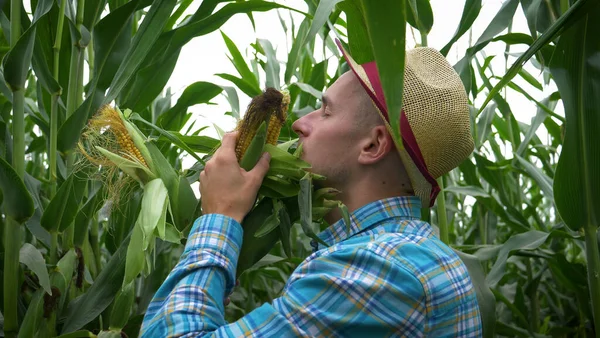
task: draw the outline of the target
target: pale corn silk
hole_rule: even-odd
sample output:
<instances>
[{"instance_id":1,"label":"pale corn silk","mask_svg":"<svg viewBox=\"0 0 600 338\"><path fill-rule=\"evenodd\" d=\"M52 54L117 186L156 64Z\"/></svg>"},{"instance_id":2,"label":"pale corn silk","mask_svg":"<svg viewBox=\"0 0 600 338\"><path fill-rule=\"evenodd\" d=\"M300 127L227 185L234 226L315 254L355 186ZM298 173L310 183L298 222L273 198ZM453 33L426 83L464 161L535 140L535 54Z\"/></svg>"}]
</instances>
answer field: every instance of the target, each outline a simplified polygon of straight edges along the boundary
<instances>
[{"instance_id":1,"label":"pale corn silk","mask_svg":"<svg viewBox=\"0 0 600 338\"><path fill-rule=\"evenodd\" d=\"M482 328L475 290L465 266L455 253L435 236L430 225L420 220L420 200L415 196L384 199L361 207L352 214L350 232L346 232L344 221L340 220L319 235L329 246L315 245L315 251L293 273L279 298L256 309L234 323L225 323L223 299L231 292L235 282L235 272L243 235L242 227L233 219L219 215L204 215L196 220L189 240L180 261L154 296L145 316L141 333L145 337L195 337L199 336L232 337L254 336L263 337L482 337Z\"/></svg>"}]
</instances>

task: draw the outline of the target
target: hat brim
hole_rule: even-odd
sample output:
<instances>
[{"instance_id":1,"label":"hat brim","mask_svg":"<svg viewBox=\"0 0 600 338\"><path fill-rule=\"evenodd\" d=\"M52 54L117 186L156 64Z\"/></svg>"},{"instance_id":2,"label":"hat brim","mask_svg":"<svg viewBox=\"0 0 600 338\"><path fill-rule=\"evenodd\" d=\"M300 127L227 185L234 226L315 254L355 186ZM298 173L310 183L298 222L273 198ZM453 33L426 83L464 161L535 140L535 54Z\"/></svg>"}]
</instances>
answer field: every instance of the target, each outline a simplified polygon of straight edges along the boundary
<instances>
[{"instance_id":1,"label":"hat brim","mask_svg":"<svg viewBox=\"0 0 600 338\"><path fill-rule=\"evenodd\" d=\"M428 170L409 122L403 109L401 112L400 124L401 140L394 139L395 146L411 182L413 190L416 196L420 198L423 207L427 206L432 207L440 190L438 183ZM376 67L374 62L363 65L359 65L344 48L337 38L336 42L349 66L371 99L378 113L382 119L389 133L393 136L392 128L389 122L389 117L386 104ZM400 140L403 144L399 144Z\"/></svg>"}]
</instances>

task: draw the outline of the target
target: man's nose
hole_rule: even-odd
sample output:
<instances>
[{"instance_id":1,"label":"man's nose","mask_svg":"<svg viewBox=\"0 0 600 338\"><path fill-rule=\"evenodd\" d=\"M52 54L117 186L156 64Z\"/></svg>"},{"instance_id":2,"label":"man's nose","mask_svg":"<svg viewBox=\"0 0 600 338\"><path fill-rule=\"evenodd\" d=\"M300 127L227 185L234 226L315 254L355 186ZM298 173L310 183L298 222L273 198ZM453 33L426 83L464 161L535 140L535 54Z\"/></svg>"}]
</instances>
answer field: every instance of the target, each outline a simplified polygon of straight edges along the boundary
<instances>
[{"instance_id":1,"label":"man's nose","mask_svg":"<svg viewBox=\"0 0 600 338\"><path fill-rule=\"evenodd\" d=\"M303 116L295 121L292 125L292 130L297 134L300 136L306 136L305 116Z\"/></svg>"}]
</instances>

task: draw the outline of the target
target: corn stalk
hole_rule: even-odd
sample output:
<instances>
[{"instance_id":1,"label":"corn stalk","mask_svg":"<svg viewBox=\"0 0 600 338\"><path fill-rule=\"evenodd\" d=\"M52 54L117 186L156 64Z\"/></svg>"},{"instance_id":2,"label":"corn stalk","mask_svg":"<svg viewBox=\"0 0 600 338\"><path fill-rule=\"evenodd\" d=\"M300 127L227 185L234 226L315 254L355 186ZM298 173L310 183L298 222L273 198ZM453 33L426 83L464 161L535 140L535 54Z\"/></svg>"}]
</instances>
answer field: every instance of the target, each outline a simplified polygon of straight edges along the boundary
<instances>
[{"instance_id":1,"label":"corn stalk","mask_svg":"<svg viewBox=\"0 0 600 338\"><path fill-rule=\"evenodd\" d=\"M50 198L55 197L57 186L57 148L58 126L58 102L62 91L52 93L50 121L50 138L49 163ZM66 0L61 0L59 10L55 41L53 48L54 55L53 70L53 77L58 84L59 78L60 52L62 40L62 35L64 24ZM55 263L57 260L57 239L58 235L55 231L51 233L50 263Z\"/></svg>"},{"instance_id":2,"label":"corn stalk","mask_svg":"<svg viewBox=\"0 0 600 338\"><path fill-rule=\"evenodd\" d=\"M67 94L66 117L68 119L82 102L83 88L83 76L84 58L86 45L82 45L82 28L85 4L85 0L77 0L76 26L77 34L80 37L79 40L73 43L71 53L69 79ZM74 226L72 225L64 232L63 239L63 249L67 250L73 247ZM67 156L67 173L71 175L76 157L76 153L69 153Z\"/></svg>"},{"instance_id":3,"label":"corn stalk","mask_svg":"<svg viewBox=\"0 0 600 338\"><path fill-rule=\"evenodd\" d=\"M7 217L4 232L4 307L3 311L4 319L4 331L7 337L15 337L18 330L17 304L19 285L19 252L21 240L21 228L19 223L10 217ZM24 125L24 88L12 88L13 100L12 130L13 140L13 148L12 165L21 180L24 176L25 170L25 159L24 155L25 147L24 138L25 134ZM14 48L21 35L21 22L20 18L22 9L20 0L11 0L11 29L10 42L11 48Z\"/></svg>"}]
</instances>

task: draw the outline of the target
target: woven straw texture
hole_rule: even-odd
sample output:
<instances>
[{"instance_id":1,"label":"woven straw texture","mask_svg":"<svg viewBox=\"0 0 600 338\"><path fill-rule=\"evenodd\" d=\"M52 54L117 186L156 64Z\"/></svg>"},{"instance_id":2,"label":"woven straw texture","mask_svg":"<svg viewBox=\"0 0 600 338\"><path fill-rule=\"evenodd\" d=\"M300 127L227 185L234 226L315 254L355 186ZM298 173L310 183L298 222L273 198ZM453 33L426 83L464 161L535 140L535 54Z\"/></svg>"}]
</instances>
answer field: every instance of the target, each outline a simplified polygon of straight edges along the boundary
<instances>
[{"instance_id":1,"label":"woven straw texture","mask_svg":"<svg viewBox=\"0 0 600 338\"><path fill-rule=\"evenodd\" d=\"M404 87L403 106L412 129L430 174L436 179L456 167L473 151L474 145L471 133L468 103L466 93L459 76L441 54L433 49L422 47L408 51L406 55L405 83Z\"/></svg>"}]
</instances>

